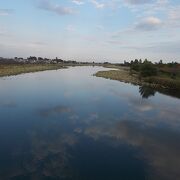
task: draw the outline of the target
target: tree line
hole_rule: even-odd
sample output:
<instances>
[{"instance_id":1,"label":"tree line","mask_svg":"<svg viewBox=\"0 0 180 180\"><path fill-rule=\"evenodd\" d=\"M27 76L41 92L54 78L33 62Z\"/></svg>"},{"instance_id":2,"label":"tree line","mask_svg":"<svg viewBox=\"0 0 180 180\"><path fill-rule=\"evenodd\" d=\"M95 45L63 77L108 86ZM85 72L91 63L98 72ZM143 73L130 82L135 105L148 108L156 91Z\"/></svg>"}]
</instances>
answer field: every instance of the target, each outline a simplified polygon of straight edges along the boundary
<instances>
[{"instance_id":1,"label":"tree line","mask_svg":"<svg viewBox=\"0 0 180 180\"><path fill-rule=\"evenodd\" d=\"M157 63L153 63L150 61L146 59L143 61L140 59L135 59L133 62L133 59L130 63L125 61L124 60L124 65L128 66L130 67L130 71L131 73L136 72L138 72L139 76L142 77L155 76L163 73L169 76L171 76L171 78L176 78L177 76L180 72L180 64L176 62L165 63L161 60Z\"/></svg>"}]
</instances>

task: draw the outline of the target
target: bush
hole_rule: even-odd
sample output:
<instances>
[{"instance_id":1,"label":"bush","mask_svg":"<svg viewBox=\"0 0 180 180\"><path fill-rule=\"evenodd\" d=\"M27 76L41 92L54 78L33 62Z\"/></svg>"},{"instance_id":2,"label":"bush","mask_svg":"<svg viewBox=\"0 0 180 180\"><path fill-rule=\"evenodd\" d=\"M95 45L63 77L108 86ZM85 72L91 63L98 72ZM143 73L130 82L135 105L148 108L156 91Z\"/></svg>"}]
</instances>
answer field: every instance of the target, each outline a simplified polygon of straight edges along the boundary
<instances>
[{"instance_id":1,"label":"bush","mask_svg":"<svg viewBox=\"0 0 180 180\"><path fill-rule=\"evenodd\" d=\"M131 66L131 70L139 71L140 69L140 65L138 64L132 64Z\"/></svg>"},{"instance_id":2,"label":"bush","mask_svg":"<svg viewBox=\"0 0 180 180\"><path fill-rule=\"evenodd\" d=\"M141 65L140 70L140 75L144 77L150 76L154 76L157 75L157 68L154 66L156 65L154 65L150 62L145 62Z\"/></svg>"},{"instance_id":3,"label":"bush","mask_svg":"<svg viewBox=\"0 0 180 180\"><path fill-rule=\"evenodd\" d=\"M166 78L156 77L148 77L144 79L145 81L151 83L158 84L166 88L178 90L179 92L180 88L180 82L178 80L174 80Z\"/></svg>"}]
</instances>

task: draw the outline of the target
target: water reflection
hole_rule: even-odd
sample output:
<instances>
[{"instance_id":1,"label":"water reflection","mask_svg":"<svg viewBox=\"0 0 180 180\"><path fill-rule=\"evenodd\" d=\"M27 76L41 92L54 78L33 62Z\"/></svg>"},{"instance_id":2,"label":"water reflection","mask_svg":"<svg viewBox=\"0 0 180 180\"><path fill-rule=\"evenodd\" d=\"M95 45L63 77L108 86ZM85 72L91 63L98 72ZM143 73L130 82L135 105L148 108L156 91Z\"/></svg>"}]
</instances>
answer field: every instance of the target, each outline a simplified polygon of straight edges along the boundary
<instances>
[{"instance_id":1,"label":"water reflection","mask_svg":"<svg viewBox=\"0 0 180 180\"><path fill-rule=\"evenodd\" d=\"M143 85L144 86L140 86L139 89L139 93L141 94L142 98L146 98L147 100L150 96L154 96L156 92L153 88Z\"/></svg>"},{"instance_id":2,"label":"water reflection","mask_svg":"<svg viewBox=\"0 0 180 180\"><path fill-rule=\"evenodd\" d=\"M60 179L67 179L71 177L72 175L72 170L70 166L69 165L69 160L71 156L68 152L68 148L75 145L77 142L77 140L74 134L66 132L63 126L57 123L47 122L46 122L33 129L30 136L31 138L31 146L32 144L31 151L32 161L31 163L32 167L37 164L36 173L39 177L40 178L44 178L46 177ZM37 167L39 166L40 168Z\"/></svg>"},{"instance_id":3,"label":"water reflection","mask_svg":"<svg viewBox=\"0 0 180 180\"><path fill-rule=\"evenodd\" d=\"M141 94L142 98L146 98L147 99L152 96L155 96L156 92L157 92L167 95L177 98L180 98L180 92L176 90L163 88L153 88L149 86L145 85L141 86L139 88L139 93Z\"/></svg>"},{"instance_id":4,"label":"water reflection","mask_svg":"<svg viewBox=\"0 0 180 180\"><path fill-rule=\"evenodd\" d=\"M54 179L69 179L72 175L72 170L69 165L69 158L71 158L70 154L68 154L67 148L76 144L77 140L74 134L69 133L65 131L65 130L61 125L54 122L47 121L40 124L38 124L29 132L28 137L28 148L24 148L24 143L19 147L14 147L12 154L9 155L12 157L12 164L8 164L8 166L3 168L3 174L1 169L0 175L1 179L8 179L12 178L19 179L47 179L45 178Z\"/></svg>"},{"instance_id":5,"label":"water reflection","mask_svg":"<svg viewBox=\"0 0 180 180\"><path fill-rule=\"evenodd\" d=\"M180 133L171 130L158 128L154 127L150 125L145 125L141 123L137 122L129 121L120 121L119 123L115 124L111 127L93 126L87 129L85 133L89 136L96 140L100 139L104 137L111 137L111 144L113 139L117 144L117 138L119 142L123 142L127 143L132 146L140 148L144 153L139 155L139 159L146 159L149 166L148 173L148 179L162 179L166 180L171 179L178 179L180 175L179 169L180 163L180 144L176 142L180 142Z\"/></svg>"},{"instance_id":6,"label":"water reflection","mask_svg":"<svg viewBox=\"0 0 180 180\"><path fill-rule=\"evenodd\" d=\"M6 101L1 101L0 103L0 107L7 108L13 108L17 107L17 105L14 101L8 100L4 100Z\"/></svg>"},{"instance_id":7,"label":"water reflection","mask_svg":"<svg viewBox=\"0 0 180 180\"><path fill-rule=\"evenodd\" d=\"M56 106L52 108L44 109L39 111L39 114L44 117L46 117L56 114L71 113L72 111L73 110L69 107L59 105L57 106Z\"/></svg>"},{"instance_id":8,"label":"water reflection","mask_svg":"<svg viewBox=\"0 0 180 180\"><path fill-rule=\"evenodd\" d=\"M155 92L145 87L138 88L138 87L114 81L106 80L90 76L99 68L75 68L51 72L45 72L29 75L24 75L20 78L14 79L14 84L6 78L7 90L4 94L0 94L0 101L4 103L4 96L12 96L13 101L18 104L17 108L0 108L0 179L43 179L74 180L78 179L89 180L130 179L146 180L144 179L155 180L178 180L180 175L179 169L180 165L180 108L180 104L179 100L156 93L154 97ZM23 86L25 89L21 92L21 87L15 85L20 83L35 84L42 84L37 86L33 93L32 86ZM9 90L11 86L15 90L13 96ZM144 98L139 97L138 90L141 93ZM51 86L47 85L51 82Z\"/></svg>"},{"instance_id":9,"label":"water reflection","mask_svg":"<svg viewBox=\"0 0 180 180\"><path fill-rule=\"evenodd\" d=\"M163 94L177 98L179 98L180 100L180 91L171 89L161 88L162 89L157 89L157 91Z\"/></svg>"},{"instance_id":10,"label":"water reflection","mask_svg":"<svg viewBox=\"0 0 180 180\"><path fill-rule=\"evenodd\" d=\"M180 163L180 144L176 142L180 142L180 133L176 132L166 129L148 126L148 125L145 126L141 124L132 122L121 122L118 126L120 134L119 136L121 136L127 142L133 145L134 146L138 146L142 148L144 152L145 158L146 158L153 169L153 173L150 173L149 176L153 179L178 179L180 175L179 169Z\"/></svg>"}]
</instances>

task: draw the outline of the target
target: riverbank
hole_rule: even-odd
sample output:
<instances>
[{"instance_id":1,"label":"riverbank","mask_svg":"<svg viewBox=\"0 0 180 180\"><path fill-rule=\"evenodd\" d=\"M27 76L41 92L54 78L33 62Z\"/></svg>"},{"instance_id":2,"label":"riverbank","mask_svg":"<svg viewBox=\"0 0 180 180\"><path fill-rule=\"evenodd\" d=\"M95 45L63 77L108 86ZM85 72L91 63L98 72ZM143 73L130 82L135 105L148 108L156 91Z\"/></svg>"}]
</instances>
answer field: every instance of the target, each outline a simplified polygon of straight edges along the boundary
<instances>
[{"instance_id":1,"label":"riverbank","mask_svg":"<svg viewBox=\"0 0 180 180\"><path fill-rule=\"evenodd\" d=\"M141 83L136 76L134 76L130 75L128 70L126 69L121 68L117 70L116 70L100 71L95 74L95 76L100 77L107 78L105 79L117 80L122 82L135 84L139 85Z\"/></svg>"},{"instance_id":2,"label":"riverbank","mask_svg":"<svg viewBox=\"0 0 180 180\"><path fill-rule=\"evenodd\" d=\"M180 79L173 79L168 77L152 76L153 77L139 78L139 77L137 73L132 73L128 67L112 65L111 66L107 65L103 67L110 68L114 68L114 70L104 71L100 71L95 74L95 76L109 79L116 80L127 83L131 83L131 84L143 86L144 85L152 87L159 90L164 89L168 89L173 90L180 91ZM70 66L88 66L84 64L33 64L0 64L0 77L20 74L25 73L35 72L49 70L55 70L69 67ZM103 65L97 64L93 64L94 65L102 66ZM88 65L92 65L92 64L88 64Z\"/></svg>"},{"instance_id":3,"label":"riverbank","mask_svg":"<svg viewBox=\"0 0 180 180\"><path fill-rule=\"evenodd\" d=\"M106 78L107 79L116 80L127 83L131 83L131 84L143 86L144 85L152 87L159 90L160 89L167 89L180 91L180 80L173 79L165 77L160 77L156 76L143 78L139 78L139 77L135 72L134 74L130 73L130 70L126 68L126 69L122 67L118 67L118 70L100 71L95 74L95 76L100 77Z\"/></svg>"},{"instance_id":4,"label":"riverbank","mask_svg":"<svg viewBox=\"0 0 180 180\"><path fill-rule=\"evenodd\" d=\"M47 64L45 63L41 64L34 63L36 64L22 63L10 63L6 64L0 63L0 77L7 76L16 75L26 73L42 71L49 70L53 70L62 69L70 67L83 66L102 66L102 64L100 63L67 63L51 64Z\"/></svg>"},{"instance_id":5,"label":"riverbank","mask_svg":"<svg viewBox=\"0 0 180 180\"><path fill-rule=\"evenodd\" d=\"M0 77L7 76L16 75L26 73L42 71L49 70L55 70L65 68L67 67L57 64L0 64Z\"/></svg>"}]
</instances>

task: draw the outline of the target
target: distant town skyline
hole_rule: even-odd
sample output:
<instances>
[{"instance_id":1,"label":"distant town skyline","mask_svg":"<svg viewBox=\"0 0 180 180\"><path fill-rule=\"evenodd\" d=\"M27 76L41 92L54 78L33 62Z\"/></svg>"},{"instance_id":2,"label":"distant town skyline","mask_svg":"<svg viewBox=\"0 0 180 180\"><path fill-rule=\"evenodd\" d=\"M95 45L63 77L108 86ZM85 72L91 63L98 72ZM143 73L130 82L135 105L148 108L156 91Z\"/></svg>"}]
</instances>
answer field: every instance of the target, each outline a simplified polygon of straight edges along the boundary
<instances>
[{"instance_id":1,"label":"distant town skyline","mask_svg":"<svg viewBox=\"0 0 180 180\"><path fill-rule=\"evenodd\" d=\"M25 0L5 0L7 1L0 0L0 57L25 57L32 56L52 58L58 57L64 59L74 59L78 61L97 61L122 62L125 60L129 61L132 59L147 59L158 62L161 58L164 62L175 61L180 62L180 0Z\"/></svg>"}]
</instances>

